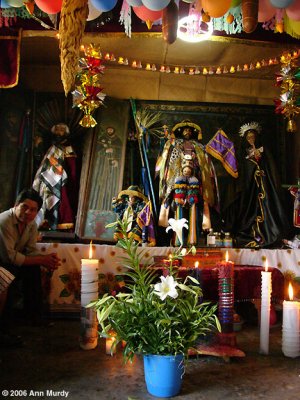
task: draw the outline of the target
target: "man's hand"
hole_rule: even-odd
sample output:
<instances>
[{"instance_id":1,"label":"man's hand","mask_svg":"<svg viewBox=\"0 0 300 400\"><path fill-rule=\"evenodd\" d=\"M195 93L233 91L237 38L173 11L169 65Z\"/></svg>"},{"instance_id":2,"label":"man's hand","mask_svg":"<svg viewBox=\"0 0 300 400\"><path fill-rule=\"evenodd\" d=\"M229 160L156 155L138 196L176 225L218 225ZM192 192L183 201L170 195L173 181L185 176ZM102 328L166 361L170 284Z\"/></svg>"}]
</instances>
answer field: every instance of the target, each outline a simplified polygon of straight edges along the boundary
<instances>
[{"instance_id":1,"label":"man's hand","mask_svg":"<svg viewBox=\"0 0 300 400\"><path fill-rule=\"evenodd\" d=\"M51 271L57 270L60 265L61 265L61 261L59 257L58 257L56 253L52 253L44 255L43 256L43 260L42 265Z\"/></svg>"}]
</instances>

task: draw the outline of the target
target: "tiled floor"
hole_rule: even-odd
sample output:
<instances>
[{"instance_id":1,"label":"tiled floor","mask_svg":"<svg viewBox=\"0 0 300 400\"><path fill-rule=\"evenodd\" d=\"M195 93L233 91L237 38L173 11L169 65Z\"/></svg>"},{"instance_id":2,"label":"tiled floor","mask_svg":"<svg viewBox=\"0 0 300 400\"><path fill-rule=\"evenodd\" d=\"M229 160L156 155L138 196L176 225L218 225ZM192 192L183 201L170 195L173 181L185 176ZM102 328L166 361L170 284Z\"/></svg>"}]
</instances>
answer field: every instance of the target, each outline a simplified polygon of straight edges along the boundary
<instances>
[{"instance_id":1,"label":"tiled floor","mask_svg":"<svg viewBox=\"0 0 300 400\"><path fill-rule=\"evenodd\" d=\"M8 398L21 399L26 398L57 399L67 398L73 400L89 399L106 400L142 400L155 399L147 392L144 380L142 359L137 357L132 364L123 365L121 351L113 357L106 355L103 339L99 340L97 349L85 351L79 348L78 339L80 324L79 320L54 320L54 326L40 328L17 325L14 332L23 335L25 342L23 348L0 349L0 385L3 396L8 393ZM268 356L259 355L259 331L257 326L248 327L244 326L242 331L237 334L238 347L246 353L245 357L233 358L226 362L223 358L208 356L193 358L187 363L181 391L175 399L204 400L233 400L237 399L250 400L258 399L277 400L299 400L300 386L300 357L294 359L285 357L281 350L281 325L270 330L270 351Z\"/></svg>"}]
</instances>

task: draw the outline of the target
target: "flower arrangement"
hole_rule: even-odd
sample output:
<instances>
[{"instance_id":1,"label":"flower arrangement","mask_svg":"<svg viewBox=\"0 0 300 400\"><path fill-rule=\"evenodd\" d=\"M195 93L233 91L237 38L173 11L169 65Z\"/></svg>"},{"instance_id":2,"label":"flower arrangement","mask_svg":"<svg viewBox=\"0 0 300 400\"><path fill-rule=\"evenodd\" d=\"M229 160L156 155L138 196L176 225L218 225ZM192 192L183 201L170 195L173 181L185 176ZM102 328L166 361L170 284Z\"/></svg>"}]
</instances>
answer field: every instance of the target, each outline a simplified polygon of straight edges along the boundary
<instances>
[{"instance_id":1,"label":"flower arrangement","mask_svg":"<svg viewBox=\"0 0 300 400\"><path fill-rule=\"evenodd\" d=\"M186 356L199 337L217 329L220 331L220 324L215 314L217 306L204 302L199 304L199 297L203 295L198 281L191 276L186 277L185 281L181 282L178 273L178 268L173 265L173 260L181 257L179 248L170 258L168 275L159 277L161 282L157 282L157 271L149 265L149 260L144 256L145 250L138 247L138 243L126 236L126 221L117 221L125 236L116 244L121 247L127 255L122 258L127 292L119 293L115 296L106 293L97 300L87 305L96 310L100 328L99 334L103 337L110 337L112 330L115 336L114 347L121 341L126 343L123 352L125 361L132 360L134 354L142 354L173 355L182 354Z\"/></svg>"}]
</instances>

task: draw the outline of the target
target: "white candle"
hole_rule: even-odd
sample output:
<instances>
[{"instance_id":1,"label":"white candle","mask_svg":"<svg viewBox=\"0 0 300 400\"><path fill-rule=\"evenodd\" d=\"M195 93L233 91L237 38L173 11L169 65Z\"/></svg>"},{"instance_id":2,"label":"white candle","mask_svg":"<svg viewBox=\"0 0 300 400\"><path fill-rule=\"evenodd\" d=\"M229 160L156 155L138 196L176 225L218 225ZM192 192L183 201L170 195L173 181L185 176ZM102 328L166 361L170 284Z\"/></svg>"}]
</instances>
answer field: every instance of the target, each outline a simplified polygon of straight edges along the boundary
<instances>
[{"instance_id":1,"label":"white candle","mask_svg":"<svg viewBox=\"0 0 300 400\"><path fill-rule=\"evenodd\" d=\"M116 346L113 347L113 345L116 339L115 336L115 332L111 331L110 334L111 336L107 338L106 339L106 354L111 355L115 354L116 352Z\"/></svg>"},{"instance_id":2,"label":"white candle","mask_svg":"<svg viewBox=\"0 0 300 400\"><path fill-rule=\"evenodd\" d=\"M300 354L300 303L297 301L293 301L293 288L290 282L289 287L289 301L283 300L283 315L282 338L282 350L285 356L292 357L298 357Z\"/></svg>"},{"instance_id":3,"label":"white candle","mask_svg":"<svg viewBox=\"0 0 300 400\"><path fill-rule=\"evenodd\" d=\"M93 301L98 299L98 281L99 263L98 259L92 259L93 254L92 243L91 241L89 252L89 259L81 259L81 324L80 347L85 350L94 349L97 345L98 340L97 327L98 326L97 321L96 314L94 310L86 307L86 305Z\"/></svg>"},{"instance_id":4,"label":"white candle","mask_svg":"<svg viewBox=\"0 0 300 400\"><path fill-rule=\"evenodd\" d=\"M271 294L272 291L271 272L268 271L268 262L266 261L265 267L265 271L261 271L261 298L260 333L260 354L269 354L269 340L270 318Z\"/></svg>"}]
</instances>

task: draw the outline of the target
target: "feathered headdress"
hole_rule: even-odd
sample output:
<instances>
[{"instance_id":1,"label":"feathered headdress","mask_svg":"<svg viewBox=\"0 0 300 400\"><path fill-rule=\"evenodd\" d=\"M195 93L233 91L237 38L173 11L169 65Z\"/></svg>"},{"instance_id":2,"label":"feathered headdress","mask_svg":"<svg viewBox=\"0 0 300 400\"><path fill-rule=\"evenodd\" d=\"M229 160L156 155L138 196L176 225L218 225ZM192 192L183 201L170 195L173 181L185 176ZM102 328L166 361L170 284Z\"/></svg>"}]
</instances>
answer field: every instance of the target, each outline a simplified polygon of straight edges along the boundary
<instances>
[{"instance_id":1,"label":"feathered headdress","mask_svg":"<svg viewBox=\"0 0 300 400\"><path fill-rule=\"evenodd\" d=\"M249 123L247 123L245 124L240 127L239 134L242 137L244 137L245 133L250 130L253 130L260 134L261 130L261 126L257 122L253 121Z\"/></svg>"}]
</instances>

